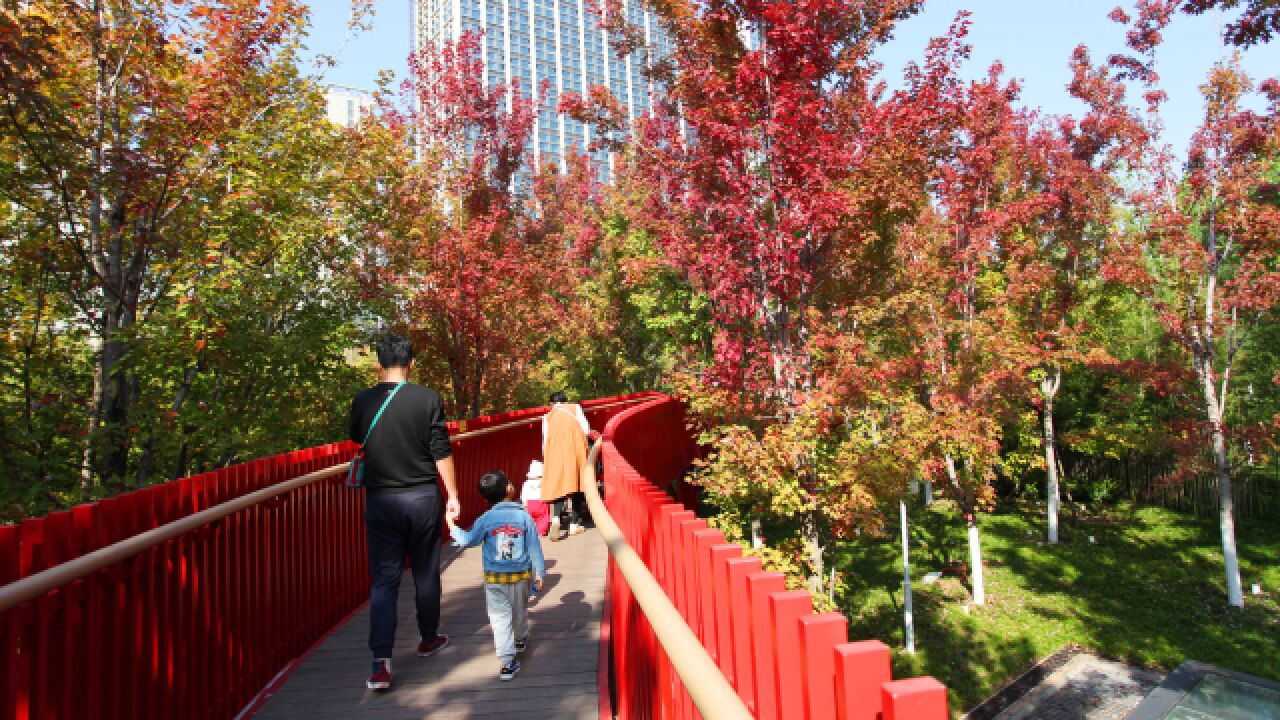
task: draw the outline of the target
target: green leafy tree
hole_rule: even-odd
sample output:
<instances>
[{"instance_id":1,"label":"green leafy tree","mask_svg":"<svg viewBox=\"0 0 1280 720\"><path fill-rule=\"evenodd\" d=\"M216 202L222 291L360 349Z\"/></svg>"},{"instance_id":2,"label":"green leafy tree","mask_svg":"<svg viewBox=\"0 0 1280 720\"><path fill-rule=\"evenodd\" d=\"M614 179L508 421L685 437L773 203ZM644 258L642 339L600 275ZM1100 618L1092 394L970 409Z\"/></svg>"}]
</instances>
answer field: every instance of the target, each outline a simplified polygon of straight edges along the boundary
<instances>
[{"instance_id":1,"label":"green leafy tree","mask_svg":"<svg viewBox=\"0 0 1280 720\"><path fill-rule=\"evenodd\" d=\"M122 488L138 441L134 413L143 383L136 370L138 338L145 336L156 306L205 247L204 227L224 191L216 184L229 147L239 133L255 131L280 106L297 101L289 73L306 14L302 6L289 0L181 2L177 1L96 0L90 3L26 2L3 10L5 51L0 66L5 108L0 117L5 199L18 207L29 230L17 242L45 250L50 277L76 313L65 320L88 331L96 364L84 458L84 478Z\"/></svg>"},{"instance_id":2,"label":"green leafy tree","mask_svg":"<svg viewBox=\"0 0 1280 720\"><path fill-rule=\"evenodd\" d=\"M324 119L319 89L299 73L296 51L306 22L305 7L287 0L183 2L104 0L88 3L31 2L7 5L0 15L0 101L1 307L0 451L18 472L6 494L16 516L334 437L340 426L340 404L356 381L342 354L352 343L351 251L328 206L338 159L348 152L337 130Z\"/></svg>"}]
</instances>

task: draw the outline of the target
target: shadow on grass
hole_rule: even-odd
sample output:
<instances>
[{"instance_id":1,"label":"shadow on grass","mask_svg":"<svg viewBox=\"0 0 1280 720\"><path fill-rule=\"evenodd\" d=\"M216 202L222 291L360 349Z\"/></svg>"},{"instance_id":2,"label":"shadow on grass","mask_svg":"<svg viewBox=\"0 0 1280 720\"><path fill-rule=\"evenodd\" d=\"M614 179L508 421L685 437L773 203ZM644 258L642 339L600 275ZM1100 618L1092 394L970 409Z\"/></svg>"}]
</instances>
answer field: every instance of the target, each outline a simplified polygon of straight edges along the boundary
<instances>
[{"instance_id":1,"label":"shadow on grass","mask_svg":"<svg viewBox=\"0 0 1280 720\"><path fill-rule=\"evenodd\" d=\"M850 612L850 639L879 638L893 649L893 677L898 678L920 675L932 675L948 686L952 711L974 706L989 694L984 691L1014 677L1039 659L1035 644L1026 636L1012 636L999 639L983 635L983 627L962 609L969 598L957 580L946 580L938 586L924 588L913 592L913 614L916 642L916 655L903 652L904 620L899 596L891 603L878 605L872 612L864 611L855 617Z\"/></svg>"},{"instance_id":2,"label":"shadow on grass","mask_svg":"<svg viewBox=\"0 0 1280 720\"><path fill-rule=\"evenodd\" d=\"M1279 614L1274 599L1249 597L1244 612L1228 607L1217 528L1210 523L1166 513L1140 512L1127 524L1101 532L1096 528L1074 530L1065 543L1055 546L1017 548L1008 541L1007 524L993 524L989 535L1005 543L1002 552L1009 575L1006 582L1036 598L1056 598L1060 601L1036 606L1037 612L1051 621L1074 624L1082 643L1110 655L1170 669L1185 659L1192 658L1274 678L1280 675L1275 649L1280 638ZM1280 540L1263 528L1247 528L1243 535L1254 535L1262 555ZM1246 577L1260 574L1248 560L1254 558L1250 548L1242 547L1243 573ZM1088 542L1088 534L1094 535L1095 543Z\"/></svg>"}]
</instances>

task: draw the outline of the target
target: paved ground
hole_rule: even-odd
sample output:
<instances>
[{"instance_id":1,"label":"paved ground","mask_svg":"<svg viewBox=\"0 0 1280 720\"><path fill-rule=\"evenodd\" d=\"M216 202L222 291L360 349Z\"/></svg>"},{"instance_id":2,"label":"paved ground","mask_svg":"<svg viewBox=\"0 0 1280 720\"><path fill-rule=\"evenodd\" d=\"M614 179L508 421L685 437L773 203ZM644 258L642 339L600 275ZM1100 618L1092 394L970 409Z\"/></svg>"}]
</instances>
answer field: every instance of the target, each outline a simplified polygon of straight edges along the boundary
<instances>
[{"instance_id":1,"label":"paved ground","mask_svg":"<svg viewBox=\"0 0 1280 720\"><path fill-rule=\"evenodd\" d=\"M254 716L257 720L369 717L391 720L430 717L434 719L507 717L554 718L598 718L597 668L607 551L595 530L555 543L542 543L548 562L548 587L531 609L531 641L522 661L524 668L514 681L501 683L481 588L480 548L446 552L441 630L451 637L451 645L433 658L416 658L417 631L413 618L412 579L408 574L401 586L393 690L384 694L365 690L364 682L369 672L367 608L337 630L296 669Z\"/></svg>"},{"instance_id":2,"label":"paved ground","mask_svg":"<svg viewBox=\"0 0 1280 720\"><path fill-rule=\"evenodd\" d=\"M1122 720L1150 692L1163 680L1165 674L1102 658L1087 652L1078 652L1022 697L993 717L1002 720Z\"/></svg>"}]
</instances>

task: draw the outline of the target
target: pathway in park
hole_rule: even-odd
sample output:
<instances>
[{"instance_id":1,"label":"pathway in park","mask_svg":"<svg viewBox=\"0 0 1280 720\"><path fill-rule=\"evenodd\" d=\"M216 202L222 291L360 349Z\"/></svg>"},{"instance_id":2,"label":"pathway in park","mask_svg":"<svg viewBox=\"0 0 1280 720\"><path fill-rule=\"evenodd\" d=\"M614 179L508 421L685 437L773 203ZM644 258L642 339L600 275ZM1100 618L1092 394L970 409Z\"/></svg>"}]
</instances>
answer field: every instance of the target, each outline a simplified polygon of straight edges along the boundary
<instances>
[{"instance_id":1,"label":"pathway in park","mask_svg":"<svg viewBox=\"0 0 1280 720\"><path fill-rule=\"evenodd\" d=\"M542 542L548 565L548 586L530 611L531 633L529 648L520 658L524 668L513 681L501 683L481 587L481 549L445 550L441 630L449 635L452 644L433 658L417 658L412 576L406 575L399 598L396 654L393 658L394 684L390 692L377 693L364 689L369 667L367 606L323 641L276 689L253 717L258 720L372 717L389 720L428 717L435 719L505 717L598 718L597 670L607 551L597 533L593 530L557 543Z\"/></svg>"},{"instance_id":2,"label":"pathway in park","mask_svg":"<svg viewBox=\"0 0 1280 720\"><path fill-rule=\"evenodd\" d=\"M1069 658L1018 699L993 717L997 720L1123 720L1163 679L1166 673L1103 658L1086 651L1074 652Z\"/></svg>"}]
</instances>

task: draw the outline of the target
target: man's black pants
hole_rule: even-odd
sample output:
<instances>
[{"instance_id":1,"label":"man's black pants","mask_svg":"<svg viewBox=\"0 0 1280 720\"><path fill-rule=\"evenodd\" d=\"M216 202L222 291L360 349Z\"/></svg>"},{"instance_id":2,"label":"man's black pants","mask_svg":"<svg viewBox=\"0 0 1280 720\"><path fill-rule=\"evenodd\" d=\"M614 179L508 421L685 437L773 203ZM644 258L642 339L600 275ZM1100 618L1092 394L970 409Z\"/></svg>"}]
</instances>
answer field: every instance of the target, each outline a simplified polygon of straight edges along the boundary
<instances>
[{"instance_id":1,"label":"man's black pants","mask_svg":"<svg viewBox=\"0 0 1280 720\"><path fill-rule=\"evenodd\" d=\"M397 621L397 598L406 556L410 561L416 589L417 621L421 638L430 641L436 637L439 622L441 591L439 568L441 545L440 495L435 484L403 492L367 491L365 516L371 579L369 644L375 658L392 658Z\"/></svg>"}]
</instances>

